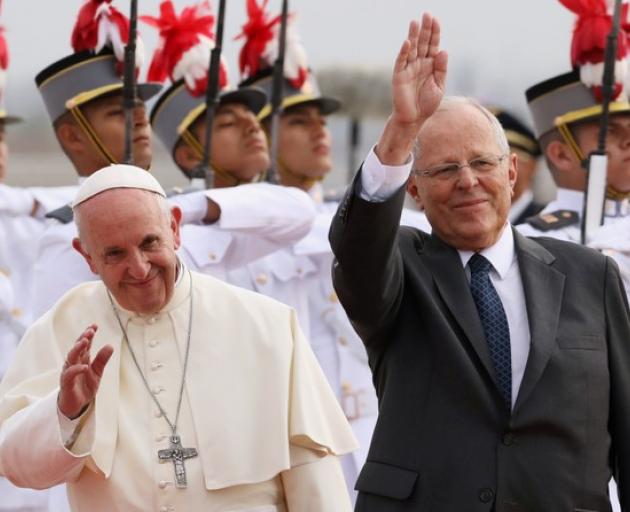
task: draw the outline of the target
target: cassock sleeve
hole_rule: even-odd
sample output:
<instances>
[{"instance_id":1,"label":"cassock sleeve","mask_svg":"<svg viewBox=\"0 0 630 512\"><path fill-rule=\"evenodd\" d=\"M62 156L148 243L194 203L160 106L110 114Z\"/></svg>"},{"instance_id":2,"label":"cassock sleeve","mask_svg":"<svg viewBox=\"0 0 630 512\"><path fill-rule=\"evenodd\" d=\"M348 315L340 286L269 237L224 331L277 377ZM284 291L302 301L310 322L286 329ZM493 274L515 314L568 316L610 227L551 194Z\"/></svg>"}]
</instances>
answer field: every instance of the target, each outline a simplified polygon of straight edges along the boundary
<instances>
[{"instance_id":1,"label":"cassock sleeve","mask_svg":"<svg viewBox=\"0 0 630 512\"><path fill-rule=\"evenodd\" d=\"M63 359L48 315L29 330L19 345L15 358L0 386L0 472L17 486L42 489L76 478L84 466L94 434L93 413L86 414L71 448L66 450L62 437L57 409L58 382Z\"/></svg>"},{"instance_id":2,"label":"cassock sleeve","mask_svg":"<svg viewBox=\"0 0 630 512\"><path fill-rule=\"evenodd\" d=\"M350 512L352 509L339 459L335 456L330 456L319 457L311 451L301 447L291 447L291 469L283 472L281 475L288 512L319 512L323 511Z\"/></svg>"}]
</instances>

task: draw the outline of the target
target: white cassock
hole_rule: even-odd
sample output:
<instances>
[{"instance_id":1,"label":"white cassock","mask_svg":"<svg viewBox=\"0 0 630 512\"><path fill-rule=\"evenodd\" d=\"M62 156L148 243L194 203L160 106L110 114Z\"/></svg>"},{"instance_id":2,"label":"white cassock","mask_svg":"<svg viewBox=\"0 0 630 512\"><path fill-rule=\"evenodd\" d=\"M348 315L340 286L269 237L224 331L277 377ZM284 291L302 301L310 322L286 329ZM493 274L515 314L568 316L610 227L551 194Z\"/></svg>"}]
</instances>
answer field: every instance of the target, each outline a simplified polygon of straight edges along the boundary
<instances>
[{"instance_id":1,"label":"white cassock","mask_svg":"<svg viewBox=\"0 0 630 512\"><path fill-rule=\"evenodd\" d=\"M349 493L354 500L356 495L354 487L358 474L366 459L378 412L378 405L366 352L362 342L353 329L334 291L331 276L333 256L328 237L331 221L338 207L338 202L324 201L321 184L317 184L308 192L318 213L309 234L291 247L280 251L228 273L228 282L270 296L296 309L301 327L306 334L315 355L348 420L359 443L359 449L341 459ZM426 218L421 212L404 210L401 224L411 224L421 229L431 230Z\"/></svg>"},{"instance_id":2,"label":"white cassock","mask_svg":"<svg viewBox=\"0 0 630 512\"><path fill-rule=\"evenodd\" d=\"M84 283L71 291L29 329L17 350L15 362L0 386L0 472L20 486L43 488L66 481L72 510L141 512L155 511L271 512L350 511L350 504L337 456L357 447L353 435L297 323L294 312L285 305L200 274L184 271L167 306L155 316L139 316L116 306L149 386L172 420L176 408L188 330L190 301L193 297L192 339L178 431L184 447L195 447L200 455L185 461L188 488L175 489L173 464L159 464L157 450L168 448L169 428L149 395L130 356L104 285L100 282ZM94 403L82 417L72 422L59 416L56 406L59 376L67 351L90 322L99 325L93 343L93 354L105 344L112 344L115 352L107 365Z\"/></svg>"},{"instance_id":3,"label":"white cassock","mask_svg":"<svg viewBox=\"0 0 630 512\"><path fill-rule=\"evenodd\" d=\"M306 194L299 190L265 184L250 184L232 188L217 189L171 197L169 201L183 209L181 259L191 268L223 278L227 270L261 257L298 240L307 233L312 223L315 213ZM34 318L40 317L68 290L81 283L98 279L90 270L83 257L72 248L72 239L78 235L74 221L65 224L59 223L49 226L39 241L34 273ZM200 224L201 219L206 215L207 197L216 202L221 209L220 219L212 225Z\"/></svg>"},{"instance_id":4,"label":"white cassock","mask_svg":"<svg viewBox=\"0 0 630 512\"><path fill-rule=\"evenodd\" d=\"M604 223L594 234L591 240L587 245L613 258L619 266L620 272L627 294L630 300L630 203L628 199L621 201L614 201L606 199ZM577 212L580 218L582 213L584 192L559 188L556 199L547 205L540 214L542 215L560 210L568 210ZM576 243L581 243L581 227L579 222L573 225L547 231L541 231L528 224L522 224L515 227L523 234L531 237L544 236ZM611 480L610 487L611 504L614 512L621 512L615 482Z\"/></svg>"}]
</instances>

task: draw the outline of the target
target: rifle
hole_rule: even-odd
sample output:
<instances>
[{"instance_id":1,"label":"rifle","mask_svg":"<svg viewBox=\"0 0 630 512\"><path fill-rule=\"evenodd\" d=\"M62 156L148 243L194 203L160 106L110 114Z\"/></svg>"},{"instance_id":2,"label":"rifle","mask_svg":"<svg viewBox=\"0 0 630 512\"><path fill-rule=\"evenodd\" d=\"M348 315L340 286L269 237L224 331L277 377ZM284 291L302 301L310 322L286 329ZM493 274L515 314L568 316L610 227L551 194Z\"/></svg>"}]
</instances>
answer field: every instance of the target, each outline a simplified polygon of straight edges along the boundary
<instances>
[{"instance_id":1,"label":"rifle","mask_svg":"<svg viewBox=\"0 0 630 512\"><path fill-rule=\"evenodd\" d=\"M273 67L273 75L271 103L271 133L270 166L266 178L269 183L277 184L279 182L278 171L278 141L279 125L283 92L284 72L284 66L286 46L286 37L288 17L288 0L283 0L279 36L279 46L278 55Z\"/></svg>"},{"instance_id":2,"label":"rifle","mask_svg":"<svg viewBox=\"0 0 630 512\"><path fill-rule=\"evenodd\" d=\"M206 126L202 159L199 164L193 171L191 175L191 187L197 189L210 189L214 187L214 173L209 164L210 158L212 129L215 111L219 104L218 98L219 88L220 66L224 26L225 8L225 0L220 0L217 23L217 31L214 49L211 50L205 100L206 105L205 126Z\"/></svg>"},{"instance_id":3,"label":"rifle","mask_svg":"<svg viewBox=\"0 0 630 512\"><path fill-rule=\"evenodd\" d=\"M581 229L581 244L587 244L593 232L603 224L607 174L606 139L608 130L609 112L615 80L614 72L617 49L617 43L620 26L621 0L615 0L612 26L607 38L605 53L604 68L602 88L602 111L598 141L598 149L590 154L588 158L584 163L587 171L587 183L583 205Z\"/></svg>"},{"instance_id":4,"label":"rifle","mask_svg":"<svg viewBox=\"0 0 630 512\"><path fill-rule=\"evenodd\" d=\"M136 104L137 93L136 74L136 65L135 67L136 55L137 21L137 0L131 0L130 13L130 23L128 43L125 47L124 62L123 93L123 104L125 119L125 134L124 163L129 164L133 164L133 138L134 112Z\"/></svg>"}]
</instances>

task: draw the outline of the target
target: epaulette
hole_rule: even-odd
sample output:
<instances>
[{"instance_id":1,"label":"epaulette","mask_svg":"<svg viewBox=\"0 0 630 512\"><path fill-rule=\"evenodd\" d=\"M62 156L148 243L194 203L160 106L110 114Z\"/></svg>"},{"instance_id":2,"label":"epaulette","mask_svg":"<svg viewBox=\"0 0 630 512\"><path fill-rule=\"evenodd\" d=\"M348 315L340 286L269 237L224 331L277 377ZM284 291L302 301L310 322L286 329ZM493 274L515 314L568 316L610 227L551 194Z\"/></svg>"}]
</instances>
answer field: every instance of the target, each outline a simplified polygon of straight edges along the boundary
<instances>
[{"instance_id":1,"label":"epaulette","mask_svg":"<svg viewBox=\"0 0 630 512\"><path fill-rule=\"evenodd\" d=\"M59 208L51 211L45 214L45 217L57 220L63 224L68 224L73 221L73 211L69 204Z\"/></svg>"},{"instance_id":2,"label":"epaulette","mask_svg":"<svg viewBox=\"0 0 630 512\"><path fill-rule=\"evenodd\" d=\"M547 213L543 213L527 218L525 222L537 229L544 232L570 226L579 222L579 216L578 212L570 210L559 210Z\"/></svg>"},{"instance_id":3,"label":"epaulette","mask_svg":"<svg viewBox=\"0 0 630 512\"><path fill-rule=\"evenodd\" d=\"M198 188L190 187L182 188L184 187L175 187L170 190L166 194L168 198L200 191Z\"/></svg>"}]
</instances>

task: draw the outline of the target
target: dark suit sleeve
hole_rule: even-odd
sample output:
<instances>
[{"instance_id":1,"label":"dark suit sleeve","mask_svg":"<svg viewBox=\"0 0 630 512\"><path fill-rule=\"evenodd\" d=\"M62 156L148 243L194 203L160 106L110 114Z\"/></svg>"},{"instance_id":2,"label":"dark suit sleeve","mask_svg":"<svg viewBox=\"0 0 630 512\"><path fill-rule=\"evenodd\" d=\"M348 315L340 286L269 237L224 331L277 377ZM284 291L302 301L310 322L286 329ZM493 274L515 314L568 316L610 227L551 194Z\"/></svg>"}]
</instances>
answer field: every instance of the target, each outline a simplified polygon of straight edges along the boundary
<instances>
[{"instance_id":1,"label":"dark suit sleeve","mask_svg":"<svg viewBox=\"0 0 630 512\"><path fill-rule=\"evenodd\" d=\"M362 338L365 344L369 346L389 328L396 317L401 301L403 289L403 276L402 261L398 247L398 230L404 199L405 187L401 187L391 198L383 202L371 202L360 198L361 175L360 171L346 193L332 222L330 234L331 245L335 256L332 272L334 285L339 298L356 330Z\"/></svg>"},{"instance_id":2,"label":"dark suit sleeve","mask_svg":"<svg viewBox=\"0 0 630 512\"><path fill-rule=\"evenodd\" d=\"M609 361L611 385L610 400L610 430L612 441L612 466L614 475L618 485L621 505L623 511L630 511L630 314L628 308L628 303L617 265L611 258L607 258L606 288L605 293L607 321L607 332L609 348Z\"/></svg>"}]
</instances>

